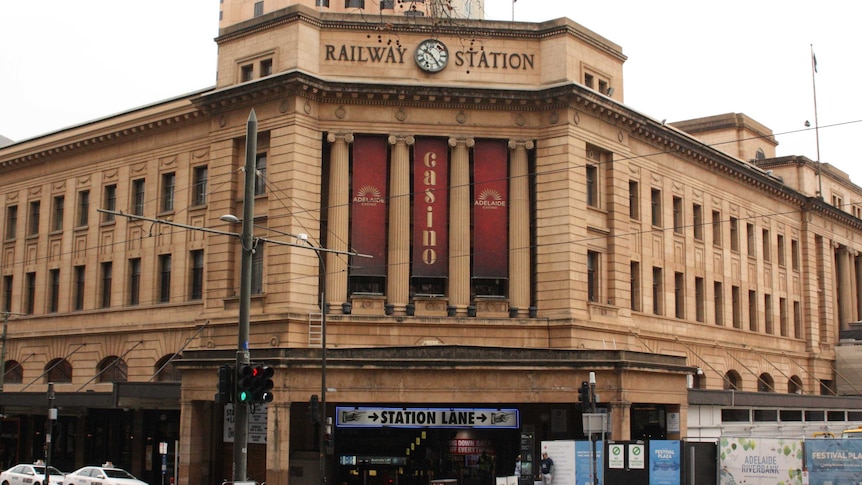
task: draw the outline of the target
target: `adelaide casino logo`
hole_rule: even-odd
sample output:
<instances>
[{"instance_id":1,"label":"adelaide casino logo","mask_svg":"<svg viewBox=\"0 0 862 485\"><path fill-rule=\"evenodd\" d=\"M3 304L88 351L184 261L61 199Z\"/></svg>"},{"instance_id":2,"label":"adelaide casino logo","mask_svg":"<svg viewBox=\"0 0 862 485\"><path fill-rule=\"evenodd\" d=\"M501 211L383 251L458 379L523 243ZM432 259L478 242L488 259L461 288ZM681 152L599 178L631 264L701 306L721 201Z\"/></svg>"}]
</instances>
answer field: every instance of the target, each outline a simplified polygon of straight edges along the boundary
<instances>
[{"instance_id":1,"label":"adelaide casino logo","mask_svg":"<svg viewBox=\"0 0 862 485\"><path fill-rule=\"evenodd\" d=\"M484 209L495 209L506 206L506 202L498 191L493 189L486 189L481 192L476 200L475 199L474 205Z\"/></svg>"},{"instance_id":2,"label":"adelaide casino logo","mask_svg":"<svg viewBox=\"0 0 862 485\"><path fill-rule=\"evenodd\" d=\"M381 191L376 187L372 185L366 185L357 190L356 194L353 199L353 203L369 206L374 206L385 202L381 195Z\"/></svg>"}]
</instances>

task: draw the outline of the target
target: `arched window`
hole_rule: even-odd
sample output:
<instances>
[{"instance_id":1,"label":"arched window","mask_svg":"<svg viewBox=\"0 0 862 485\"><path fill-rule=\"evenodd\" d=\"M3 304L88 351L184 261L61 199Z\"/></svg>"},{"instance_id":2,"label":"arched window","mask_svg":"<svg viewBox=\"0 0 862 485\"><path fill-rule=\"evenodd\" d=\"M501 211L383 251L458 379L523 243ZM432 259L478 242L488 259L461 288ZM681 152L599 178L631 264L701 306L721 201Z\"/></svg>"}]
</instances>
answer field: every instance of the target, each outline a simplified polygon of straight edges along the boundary
<instances>
[{"instance_id":1,"label":"arched window","mask_svg":"<svg viewBox=\"0 0 862 485\"><path fill-rule=\"evenodd\" d=\"M97 366L98 378L98 382L104 383L109 382L127 382L128 374L127 362L116 356L110 356L103 359Z\"/></svg>"},{"instance_id":2,"label":"arched window","mask_svg":"<svg viewBox=\"0 0 862 485\"><path fill-rule=\"evenodd\" d=\"M762 373L758 378L758 392L775 392L775 385L773 377L767 373Z\"/></svg>"},{"instance_id":3,"label":"arched window","mask_svg":"<svg viewBox=\"0 0 862 485\"><path fill-rule=\"evenodd\" d=\"M738 372L734 370L730 370L726 372L724 382L724 390L742 390L742 381L741 377Z\"/></svg>"},{"instance_id":4,"label":"arched window","mask_svg":"<svg viewBox=\"0 0 862 485\"><path fill-rule=\"evenodd\" d=\"M181 381L181 371L175 367L174 363L180 358L179 356L174 358L173 354L162 357L156 364L154 371L156 374L156 382L177 382Z\"/></svg>"},{"instance_id":5,"label":"arched window","mask_svg":"<svg viewBox=\"0 0 862 485\"><path fill-rule=\"evenodd\" d=\"M44 383L52 382L55 383L72 383L72 366L65 358L54 358L45 367Z\"/></svg>"},{"instance_id":6,"label":"arched window","mask_svg":"<svg viewBox=\"0 0 862 485\"><path fill-rule=\"evenodd\" d=\"M794 375L789 379L788 384L788 393L795 394L803 394L804 392L802 380L799 376Z\"/></svg>"},{"instance_id":7,"label":"arched window","mask_svg":"<svg viewBox=\"0 0 862 485\"><path fill-rule=\"evenodd\" d=\"M5 367L4 382L9 383L22 383L23 379L23 368L20 363L14 360L10 360L5 362Z\"/></svg>"}]
</instances>

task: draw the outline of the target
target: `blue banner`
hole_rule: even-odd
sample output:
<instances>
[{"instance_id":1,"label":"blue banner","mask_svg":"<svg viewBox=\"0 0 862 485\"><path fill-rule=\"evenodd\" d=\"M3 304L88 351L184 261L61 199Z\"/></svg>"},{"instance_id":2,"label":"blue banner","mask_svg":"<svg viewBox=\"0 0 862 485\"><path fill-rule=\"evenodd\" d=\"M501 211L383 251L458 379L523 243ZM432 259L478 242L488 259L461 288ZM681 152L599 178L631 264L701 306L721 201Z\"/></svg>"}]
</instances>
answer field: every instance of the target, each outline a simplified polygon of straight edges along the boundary
<instances>
[{"instance_id":1,"label":"blue banner","mask_svg":"<svg viewBox=\"0 0 862 485\"><path fill-rule=\"evenodd\" d=\"M809 476L809 485L826 485L857 484L862 483L862 440L846 439L816 439L805 441L805 460Z\"/></svg>"},{"instance_id":2,"label":"blue banner","mask_svg":"<svg viewBox=\"0 0 862 485\"><path fill-rule=\"evenodd\" d=\"M595 461L591 452L591 441L576 441L575 446L575 471L576 485L589 485L591 482L590 477L591 467L594 462L598 479L598 483L604 483L603 464L603 458L602 454L603 446L603 442L598 439L595 443Z\"/></svg>"},{"instance_id":3,"label":"blue banner","mask_svg":"<svg viewBox=\"0 0 862 485\"><path fill-rule=\"evenodd\" d=\"M650 485L680 485L681 481L681 452L680 441L672 440L649 440L649 481Z\"/></svg>"}]
</instances>

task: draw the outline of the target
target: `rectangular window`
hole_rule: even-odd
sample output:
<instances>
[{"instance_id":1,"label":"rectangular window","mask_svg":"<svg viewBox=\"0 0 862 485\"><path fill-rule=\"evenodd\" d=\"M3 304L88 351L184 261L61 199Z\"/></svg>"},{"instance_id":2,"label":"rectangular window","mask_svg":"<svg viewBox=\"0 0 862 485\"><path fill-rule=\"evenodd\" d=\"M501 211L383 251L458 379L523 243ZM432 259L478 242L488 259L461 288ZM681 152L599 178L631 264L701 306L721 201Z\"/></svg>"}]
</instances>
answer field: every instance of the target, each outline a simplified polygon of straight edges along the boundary
<instances>
[{"instance_id":1,"label":"rectangular window","mask_svg":"<svg viewBox=\"0 0 862 485\"><path fill-rule=\"evenodd\" d=\"M794 333L794 338L801 339L803 334L801 307L800 302L794 300L793 305Z\"/></svg>"},{"instance_id":2,"label":"rectangular window","mask_svg":"<svg viewBox=\"0 0 862 485\"><path fill-rule=\"evenodd\" d=\"M675 310L675 317L679 319L685 318L685 280L684 273L679 272L675 272L674 277L674 288Z\"/></svg>"},{"instance_id":3,"label":"rectangular window","mask_svg":"<svg viewBox=\"0 0 862 485\"><path fill-rule=\"evenodd\" d=\"M629 180L629 214L631 219L636 220L640 220L639 205L639 184L637 181L633 181Z\"/></svg>"},{"instance_id":4,"label":"rectangular window","mask_svg":"<svg viewBox=\"0 0 862 485\"><path fill-rule=\"evenodd\" d=\"M5 240L12 240L16 238L17 224L18 216L17 205L7 206L6 215Z\"/></svg>"},{"instance_id":5,"label":"rectangular window","mask_svg":"<svg viewBox=\"0 0 862 485\"><path fill-rule=\"evenodd\" d=\"M774 334L773 314L772 301L772 296L769 294L764 294L764 303L765 325L765 332L768 334Z\"/></svg>"},{"instance_id":6,"label":"rectangular window","mask_svg":"<svg viewBox=\"0 0 862 485\"><path fill-rule=\"evenodd\" d=\"M129 260L129 286L128 301L129 305L134 306L138 305L140 303L141 267L141 258L133 258Z\"/></svg>"},{"instance_id":7,"label":"rectangular window","mask_svg":"<svg viewBox=\"0 0 862 485\"><path fill-rule=\"evenodd\" d=\"M3 311L8 312L12 312L13 279L13 275L5 275L3 278Z\"/></svg>"},{"instance_id":8,"label":"rectangular window","mask_svg":"<svg viewBox=\"0 0 862 485\"><path fill-rule=\"evenodd\" d=\"M740 298L741 300L740 288L734 285L732 288L732 309L733 327L738 329L742 329L742 318L741 314L742 308Z\"/></svg>"},{"instance_id":9,"label":"rectangular window","mask_svg":"<svg viewBox=\"0 0 862 485\"><path fill-rule=\"evenodd\" d=\"M598 167L589 163L586 167L586 191L587 205L591 207L599 207L598 178Z\"/></svg>"},{"instance_id":10,"label":"rectangular window","mask_svg":"<svg viewBox=\"0 0 862 485\"><path fill-rule=\"evenodd\" d=\"M636 311L641 311L641 283L640 266L639 262L632 261L630 264L630 284L631 306L631 310Z\"/></svg>"},{"instance_id":11,"label":"rectangular window","mask_svg":"<svg viewBox=\"0 0 862 485\"><path fill-rule=\"evenodd\" d=\"M162 212L174 211L174 197L176 177L174 172L162 174L162 186L161 209Z\"/></svg>"},{"instance_id":12,"label":"rectangular window","mask_svg":"<svg viewBox=\"0 0 862 485\"><path fill-rule=\"evenodd\" d=\"M64 196L54 196L52 204L52 212L51 231L62 231L63 227L64 207Z\"/></svg>"},{"instance_id":13,"label":"rectangular window","mask_svg":"<svg viewBox=\"0 0 862 485\"><path fill-rule=\"evenodd\" d=\"M253 12L254 17L258 17L263 15L264 2L263 1L259 1L254 3L254 14Z\"/></svg>"},{"instance_id":14,"label":"rectangular window","mask_svg":"<svg viewBox=\"0 0 862 485\"><path fill-rule=\"evenodd\" d=\"M693 218L693 235L695 240L702 241L703 239L703 207L699 204L693 204L692 208Z\"/></svg>"},{"instance_id":15,"label":"rectangular window","mask_svg":"<svg viewBox=\"0 0 862 485\"><path fill-rule=\"evenodd\" d=\"M661 197L661 190L657 189L651 189L651 224L657 227L661 227L662 223L662 219L661 214L662 214Z\"/></svg>"},{"instance_id":16,"label":"rectangular window","mask_svg":"<svg viewBox=\"0 0 862 485\"><path fill-rule=\"evenodd\" d=\"M328 8L330 6L329 4L329 0L316 0L315 2L315 6Z\"/></svg>"},{"instance_id":17,"label":"rectangular window","mask_svg":"<svg viewBox=\"0 0 862 485\"><path fill-rule=\"evenodd\" d=\"M198 166L193 169L192 206L198 206L205 205L207 202L208 166Z\"/></svg>"},{"instance_id":18,"label":"rectangular window","mask_svg":"<svg viewBox=\"0 0 862 485\"><path fill-rule=\"evenodd\" d=\"M75 284L74 305L74 309L79 311L84 309L84 293L86 281L85 266L81 265L74 267Z\"/></svg>"},{"instance_id":19,"label":"rectangular window","mask_svg":"<svg viewBox=\"0 0 862 485\"><path fill-rule=\"evenodd\" d=\"M786 266L786 256L785 239L782 234L777 234L777 257L779 266Z\"/></svg>"},{"instance_id":20,"label":"rectangular window","mask_svg":"<svg viewBox=\"0 0 862 485\"><path fill-rule=\"evenodd\" d=\"M253 80L253 65L251 64L241 66L241 82L245 82Z\"/></svg>"},{"instance_id":21,"label":"rectangular window","mask_svg":"<svg viewBox=\"0 0 862 485\"><path fill-rule=\"evenodd\" d=\"M34 314L35 310L36 282L36 272L30 272L25 275L26 282L26 286L24 306L26 314Z\"/></svg>"},{"instance_id":22,"label":"rectangular window","mask_svg":"<svg viewBox=\"0 0 862 485\"><path fill-rule=\"evenodd\" d=\"M171 254L164 254L159 256L159 301L162 303L168 303L170 300L171 274Z\"/></svg>"},{"instance_id":23,"label":"rectangular window","mask_svg":"<svg viewBox=\"0 0 862 485\"><path fill-rule=\"evenodd\" d=\"M145 201L145 179L137 179L132 182L132 215L144 215Z\"/></svg>"},{"instance_id":24,"label":"rectangular window","mask_svg":"<svg viewBox=\"0 0 862 485\"><path fill-rule=\"evenodd\" d=\"M719 326L723 326L723 315L724 311L723 294L723 287L722 283L715 281L714 284L714 314L715 324Z\"/></svg>"},{"instance_id":25,"label":"rectangular window","mask_svg":"<svg viewBox=\"0 0 862 485\"><path fill-rule=\"evenodd\" d=\"M78 193L78 202L77 227L84 227L88 225L89 219L89 207L90 203L89 198L90 193L89 190L83 190Z\"/></svg>"},{"instance_id":26,"label":"rectangular window","mask_svg":"<svg viewBox=\"0 0 862 485\"><path fill-rule=\"evenodd\" d=\"M253 294L258 295L263 293L263 279L264 261L263 257L264 253L264 245L259 244L255 250L252 257L251 292Z\"/></svg>"},{"instance_id":27,"label":"rectangular window","mask_svg":"<svg viewBox=\"0 0 862 485\"><path fill-rule=\"evenodd\" d=\"M103 208L112 211L116 211L116 184L112 184L104 187L104 193ZM115 215L108 213L103 213L103 222L110 222L115 220Z\"/></svg>"},{"instance_id":28,"label":"rectangular window","mask_svg":"<svg viewBox=\"0 0 862 485\"><path fill-rule=\"evenodd\" d=\"M800 261L799 242L795 239L791 239L791 257L792 269L795 271L799 271L800 267Z\"/></svg>"},{"instance_id":29,"label":"rectangular window","mask_svg":"<svg viewBox=\"0 0 862 485\"><path fill-rule=\"evenodd\" d=\"M593 302L598 302L600 297L599 290L599 274L600 268L599 253L594 251L587 251L587 277L588 301Z\"/></svg>"},{"instance_id":30,"label":"rectangular window","mask_svg":"<svg viewBox=\"0 0 862 485\"><path fill-rule=\"evenodd\" d=\"M265 77L271 75L273 71L273 63L272 59L265 59L260 62L260 77Z\"/></svg>"},{"instance_id":31,"label":"rectangular window","mask_svg":"<svg viewBox=\"0 0 862 485\"><path fill-rule=\"evenodd\" d=\"M101 265L101 308L109 308L111 305L112 283L112 262L103 262Z\"/></svg>"},{"instance_id":32,"label":"rectangular window","mask_svg":"<svg viewBox=\"0 0 862 485\"><path fill-rule=\"evenodd\" d=\"M756 257L756 233L755 229L754 224L748 223L746 225L747 247L747 255L750 257Z\"/></svg>"},{"instance_id":33,"label":"rectangular window","mask_svg":"<svg viewBox=\"0 0 862 485\"><path fill-rule=\"evenodd\" d=\"M750 331L754 332L758 331L758 320L757 313L758 311L757 302L758 304L756 291L752 290L748 290L748 307L749 329Z\"/></svg>"},{"instance_id":34,"label":"rectangular window","mask_svg":"<svg viewBox=\"0 0 862 485\"><path fill-rule=\"evenodd\" d=\"M735 252L739 252L739 242L740 244L739 235L739 223L737 217L730 217L730 228L731 246L731 250Z\"/></svg>"},{"instance_id":35,"label":"rectangular window","mask_svg":"<svg viewBox=\"0 0 862 485\"><path fill-rule=\"evenodd\" d=\"M652 275L653 279L653 292L652 296L653 302L653 313L656 315L663 315L663 273L662 268L657 267L653 267Z\"/></svg>"},{"instance_id":36,"label":"rectangular window","mask_svg":"<svg viewBox=\"0 0 862 485\"><path fill-rule=\"evenodd\" d=\"M49 273L50 282L49 297L49 313L55 313L58 311L59 303L60 281L60 269L51 269Z\"/></svg>"},{"instance_id":37,"label":"rectangular window","mask_svg":"<svg viewBox=\"0 0 862 485\"><path fill-rule=\"evenodd\" d=\"M191 269L190 280L190 300L202 300L204 273L204 254L203 250L193 250L190 254L190 265Z\"/></svg>"},{"instance_id":38,"label":"rectangular window","mask_svg":"<svg viewBox=\"0 0 862 485\"><path fill-rule=\"evenodd\" d=\"M712 225L713 247L722 247L722 240L721 213L718 211L712 211Z\"/></svg>"},{"instance_id":39,"label":"rectangular window","mask_svg":"<svg viewBox=\"0 0 862 485\"><path fill-rule=\"evenodd\" d=\"M780 335L786 338L789 334L788 323L788 315L787 300L784 298L779 298L779 313Z\"/></svg>"},{"instance_id":40,"label":"rectangular window","mask_svg":"<svg viewBox=\"0 0 862 485\"><path fill-rule=\"evenodd\" d=\"M684 225L683 218L683 201L681 197L674 196L672 199L673 219L673 227L674 233L678 234L682 234Z\"/></svg>"},{"instance_id":41,"label":"rectangular window","mask_svg":"<svg viewBox=\"0 0 862 485\"><path fill-rule=\"evenodd\" d=\"M764 262L771 262L771 244L770 231L767 229L762 229L762 255Z\"/></svg>"},{"instance_id":42,"label":"rectangular window","mask_svg":"<svg viewBox=\"0 0 862 485\"><path fill-rule=\"evenodd\" d=\"M364 8L364 0L345 0L345 8Z\"/></svg>"},{"instance_id":43,"label":"rectangular window","mask_svg":"<svg viewBox=\"0 0 862 485\"><path fill-rule=\"evenodd\" d=\"M40 207L40 201L32 201L29 206L28 227L28 236L33 236L38 235L39 229Z\"/></svg>"},{"instance_id":44,"label":"rectangular window","mask_svg":"<svg viewBox=\"0 0 862 485\"><path fill-rule=\"evenodd\" d=\"M695 277L695 285L696 321L701 322L701 323L705 322L705 297L706 299L705 290L705 285L703 277Z\"/></svg>"},{"instance_id":45,"label":"rectangular window","mask_svg":"<svg viewBox=\"0 0 862 485\"><path fill-rule=\"evenodd\" d=\"M256 159L255 190L255 195L262 195L266 193L266 176L267 156L264 152L263 154L258 154Z\"/></svg>"}]
</instances>

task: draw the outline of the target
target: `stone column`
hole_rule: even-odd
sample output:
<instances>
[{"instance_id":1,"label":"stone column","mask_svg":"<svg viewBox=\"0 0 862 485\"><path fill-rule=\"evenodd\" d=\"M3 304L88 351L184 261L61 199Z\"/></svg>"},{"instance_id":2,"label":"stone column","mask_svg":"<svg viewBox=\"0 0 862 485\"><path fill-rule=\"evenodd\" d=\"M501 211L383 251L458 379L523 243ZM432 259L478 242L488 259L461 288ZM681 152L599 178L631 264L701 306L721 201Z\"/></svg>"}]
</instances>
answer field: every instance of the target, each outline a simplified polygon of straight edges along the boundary
<instances>
[{"instance_id":1,"label":"stone column","mask_svg":"<svg viewBox=\"0 0 862 485\"><path fill-rule=\"evenodd\" d=\"M854 321L853 310L854 302L853 304L852 284L850 258L852 257L847 246L840 246L837 251L837 264L839 300L839 330L847 329L849 322Z\"/></svg>"},{"instance_id":2,"label":"stone column","mask_svg":"<svg viewBox=\"0 0 862 485\"><path fill-rule=\"evenodd\" d=\"M330 160L327 231L326 244L328 249L339 251L347 251L349 236L349 206L350 198L349 175L349 145L355 139L351 133L329 133L327 139L331 146ZM327 252L325 256L326 276L325 274L326 293L327 301L339 308L347 300L347 270L348 260L347 256ZM327 302L324 302L324 312L325 308Z\"/></svg>"},{"instance_id":3,"label":"stone column","mask_svg":"<svg viewBox=\"0 0 862 485\"><path fill-rule=\"evenodd\" d=\"M532 141L524 141L510 140L508 144L510 151L509 237L509 304L510 314L525 314L530 304L531 271L530 266L529 184L527 154L527 150L531 150L534 146Z\"/></svg>"},{"instance_id":4,"label":"stone column","mask_svg":"<svg viewBox=\"0 0 862 485\"><path fill-rule=\"evenodd\" d=\"M611 415L611 421L610 426L612 435L614 440L631 440L631 402L618 400L609 403L609 408Z\"/></svg>"},{"instance_id":5,"label":"stone column","mask_svg":"<svg viewBox=\"0 0 862 485\"><path fill-rule=\"evenodd\" d=\"M386 297L389 305L393 305L396 312L403 314L409 301L410 259L410 161L409 146L413 146L415 139L411 136L401 136L393 135L388 138L391 149L389 224L388 235L387 290Z\"/></svg>"},{"instance_id":6,"label":"stone column","mask_svg":"<svg viewBox=\"0 0 862 485\"><path fill-rule=\"evenodd\" d=\"M290 464L290 415L291 407L290 402L274 401L267 404L267 419L266 474L265 480L270 483L289 483L288 479Z\"/></svg>"},{"instance_id":7,"label":"stone column","mask_svg":"<svg viewBox=\"0 0 862 485\"><path fill-rule=\"evenodd\" d=\"M449 138L448 145L452 147L450 176L449 239L449 268L448 303L450 307L455 307L457 315L465 315L467 307L470 303L470 225L471 209L470 192L469 149L473 147L475 143L472 138Z\"/></svg>"}]
</instances>

